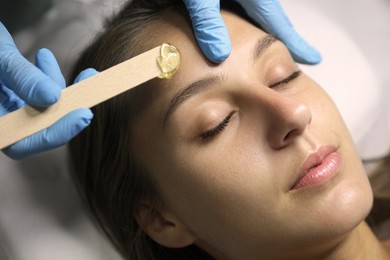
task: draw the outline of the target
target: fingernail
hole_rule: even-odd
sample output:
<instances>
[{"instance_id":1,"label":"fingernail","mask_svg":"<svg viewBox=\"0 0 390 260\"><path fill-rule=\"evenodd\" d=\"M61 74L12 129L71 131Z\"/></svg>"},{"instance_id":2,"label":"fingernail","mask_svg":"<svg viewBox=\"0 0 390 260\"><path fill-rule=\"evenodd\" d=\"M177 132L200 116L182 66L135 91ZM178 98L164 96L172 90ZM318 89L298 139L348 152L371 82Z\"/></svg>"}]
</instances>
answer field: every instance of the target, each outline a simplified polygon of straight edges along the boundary
<instances>
[{"instance_id":1,"label":"fingernail","mask_svg":"<svg viewBox=\"0 0 390 260\"><path fill-rule=\"evenodd\" d=\"M317 64L321 62L322 61L322 57L320 53L320 52L313 48L311 48L308 53L307 58L307 63L310 64Z\"/></svg>"},{"instance_id":2,"label":"fingernail","mask_svg":"<svg viewBox=\"0 0 390 260\"><path fill-rule=\"evenodd\" d=\"M82 109L82 115L80 123L81 128L83 128L89 125L91 122L94 116L91 110L89 109Z\"/></svg>"},{"instance_id":3,"label":"fingernail","mask_svg":"<svg viewBox=\"0 0 390 260\"><path fill-rule=\"evenodd\" d=\"M49 79L48 79L38 83L37 86L36 90L34 94L33 101L37 106L49 106L55 103L59 100L61 93L61 88L53 81Z\"/></svg>"},{"instance_id":4,"label":"fingernail","mask_svg":"<svg viewBox=\"0 0 390 260\"><path fill-rule=\"evenodd\" d=\"M227 42L223 43L219 43L221 44L215 43L214 44L214 45L209 47L210 52L208 55L206 52L206 55L210 61L214 62L215 63L220 63L226 60L229 56L231 52L231 47L230 42L226 43Z\"/></svg>"}]
</instances>

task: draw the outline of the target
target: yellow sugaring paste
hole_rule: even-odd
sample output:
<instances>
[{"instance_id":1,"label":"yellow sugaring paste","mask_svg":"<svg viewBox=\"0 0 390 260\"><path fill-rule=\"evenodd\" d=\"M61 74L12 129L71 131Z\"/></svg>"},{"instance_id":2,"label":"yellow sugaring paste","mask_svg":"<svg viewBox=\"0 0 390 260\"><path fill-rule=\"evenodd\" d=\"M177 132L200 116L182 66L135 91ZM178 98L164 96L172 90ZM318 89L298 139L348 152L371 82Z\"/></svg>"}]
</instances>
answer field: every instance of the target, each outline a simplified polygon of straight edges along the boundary
<instances>
[{"instance_id":1,"label":"yellow sugaring paste","mask_svg":"<svg viewBox=\"0 0 390 260\"><path fill-rule=\"evenodd\" d=\"M157 63L161 70L161 74L157 77L168 79L172 78L178 69L180 64L181 56L179 50L174 46L170 44L164 43L162 43L160 51L160 55L157 59Z\"/></svg>"}]
</instances>

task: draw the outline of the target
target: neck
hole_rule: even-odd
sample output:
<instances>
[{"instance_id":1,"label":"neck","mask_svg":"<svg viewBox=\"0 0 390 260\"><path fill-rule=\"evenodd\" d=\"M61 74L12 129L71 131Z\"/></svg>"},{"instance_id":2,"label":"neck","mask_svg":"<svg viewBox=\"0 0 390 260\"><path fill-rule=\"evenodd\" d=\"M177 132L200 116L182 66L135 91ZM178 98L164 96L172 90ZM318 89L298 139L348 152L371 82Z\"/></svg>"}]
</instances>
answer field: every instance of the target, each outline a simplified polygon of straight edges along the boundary
<instances>
[{"instance_id":1,"label":"neck","mask_svg":"<svg viewBox=\"0 0 390 260\"><path fill-rule=\"evenodd\" d=\"M341 242L326 254L323 258L328 260L339 259L351 259L360 260L371 259L375 259L382 260L389 259L390 255L389 253L381 243L374 235L371 230L365 222L362 222Z\"/></svg>"},{"instance_id":2,"label":"neck","mask_svg":"<svg viewBox=\"0 0 390 260\"><path fill-rule=\"evenodd\" d=\"M320 249L321 253L315 252L308 252L296 254L294 256L284 257L280 259L301 259L299 260L312 259L337 260L344 259L364 260L368 259L385 260L390 259L390 240L388 240L382 244L376 237L366 223L362 222L352 231L341 240L329 249ZM221 260L232 259L218 252L203 241L198 241L197 245L199 246L207 252L212 253L216 259Z\"/></svg>"},{"instance_id":3,"label":"neck","mask_svg":"<svg viewBox=\"0 0 390 260\"><path fill-rule=\"evenodd\" d=\"M390 240L387 248L385 243L382 244L373 233L366 223L367 222L361 222L357 227L340 239L327 244L322 244L321 248L311 248L307 250L293 253L292 255L282 257L281 259L291 259L308 260L312 259L333 260L347 259L362 260L370 259L381 260L390 260Z\"/></svg>"}]
</instances>

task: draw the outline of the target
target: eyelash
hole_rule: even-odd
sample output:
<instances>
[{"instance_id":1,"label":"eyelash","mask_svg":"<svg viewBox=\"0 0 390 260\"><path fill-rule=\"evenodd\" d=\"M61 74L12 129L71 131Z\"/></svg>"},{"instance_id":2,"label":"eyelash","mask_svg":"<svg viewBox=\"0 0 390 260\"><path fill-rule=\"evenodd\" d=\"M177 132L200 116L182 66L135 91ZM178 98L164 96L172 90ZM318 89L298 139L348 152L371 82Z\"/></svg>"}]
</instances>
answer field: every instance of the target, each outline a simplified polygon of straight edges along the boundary
<instances>
[{"instance_id":1,"label":"eyelash","mask_svg":"<svg viewBox=\"0 0 390 260\"><path fill-rule=\"evenodd\" d=\"M280 81L270 85L269 87L272 88L279 87L284 85L287 84L293 80L297 78L301 75L301 71L296 71L291 74L291 75L284 79Z\"/></svg>"},{"instance_id":2,"label":"eyelash","mask_svg":"<svg viewBox=\"0 0 390 260\"><path fill-rule=\"evenodd\" d=\"M231 119L235 112L236 111L231 111L228 115L220 124L213 128L201 134L202 141L203 140L207 140L212 138L216 136L222 132L226 127L229 123ZM270 85L269 87L272 88L281 86L287 84L301 75L301 71L296 71L286 78L276 83Z\"/></svg>"},{"instance_id":3,"label":"eyelash","mask_svg":"<svg viewBox=\"0 0 390 260\"><path fill-rule=\"evenodd\" d=\"M212 138L216 136L224 130L229 123L231 119L235 112L236 111L233 111L228 114L228 115L221 123L212 129L209 130L201 134L201 136L202 140L206 140Z\"/></svg>"}]
</instances>

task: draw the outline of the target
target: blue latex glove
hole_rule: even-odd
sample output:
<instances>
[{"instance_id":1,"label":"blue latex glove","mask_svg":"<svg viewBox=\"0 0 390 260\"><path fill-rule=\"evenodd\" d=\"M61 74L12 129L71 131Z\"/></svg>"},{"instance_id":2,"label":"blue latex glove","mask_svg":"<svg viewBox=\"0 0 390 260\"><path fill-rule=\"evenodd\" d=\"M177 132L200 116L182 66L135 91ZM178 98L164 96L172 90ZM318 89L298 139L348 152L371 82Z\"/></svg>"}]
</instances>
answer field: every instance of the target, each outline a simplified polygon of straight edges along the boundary
<instances>
[{"instance_id":1,"label":"blue latex glove","mask_svg":"<svg viewBox=\"0 0 390 260\"><path fill-rule=\"evenodd\" d=\"M305 64L318 64L321 60L321 55L312 47L295 31L277 0L234 0L242 6L249 16L263 28L267 32L279 38L285 44L296 61ZM220 15L220 0L183 0L186 6L190 16L198 44L207 58L211 61L217 63L224 61L230 55L231 49L230 38Z\"/></svg>"},{"instance_id":2,"label":"blue latex glove","mask_svg":"<svg viewBox=\"0 0 390 260\"><path fill-rule=\"evenodd\" d=\"M11 36L0 21L0 117L26 105L26 102L32 105L44 107L53 104L59 99L61 90L65 87L65 81L58 64L53 54L48 49L41 49L36 56L35 66L25 59L17 49ZM87 126L88 126L93 116L92 112L88 109L79 109L69 113L50 127L24 139L19 142L8 147L2 150L6 155L14 159L21 159L31 155L58 147L66 143ZM94 69L90 69L81 73L77 79L80 80L97 73Z\"/></svg>"}]
</instances>

